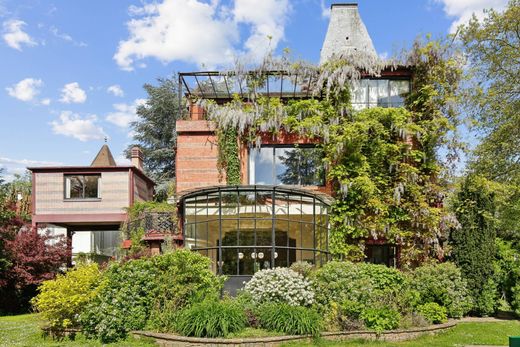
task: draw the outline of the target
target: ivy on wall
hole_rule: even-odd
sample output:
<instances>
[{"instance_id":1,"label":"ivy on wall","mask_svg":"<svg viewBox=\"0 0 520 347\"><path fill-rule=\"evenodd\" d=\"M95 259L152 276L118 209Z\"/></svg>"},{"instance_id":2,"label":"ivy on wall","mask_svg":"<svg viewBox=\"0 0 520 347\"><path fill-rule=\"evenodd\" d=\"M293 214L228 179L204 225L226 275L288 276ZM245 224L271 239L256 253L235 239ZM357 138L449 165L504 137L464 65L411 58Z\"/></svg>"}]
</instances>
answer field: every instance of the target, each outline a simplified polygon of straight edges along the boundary
<instances>
[{"instance_id":1,"label":"ivy on wall","mask_svg":"<svg viewBox=\"0 0 520 347\"><path fill-rule=\"evenodd\" d=\"M275 136L282 131L319 139L325 154L324 163L327 168L328 181L332 182L336 200L330 212L331 227L330 250L337 258L359 260L363 258L364 241L368 238L389 240L402 246L401 260L403 265L412 266L428 257L443 255L441 240L453 219L442 206L444 188L440 185L438 177L446 168L436 155L441 146L448 148L449 158L455 158L457 116L454 108L461 71L461 63L447 46L435 41L417 42L398 64L408 66L413 72L413 90L407 98L405 108L376 108L354 111L350 102L349 83L361 77L361 71L377 77L383 68L390 68L398 63L384 63L373 57L362 58L357 51L354 55L337 57L317 68L306 64L266 60L252 76L248 71L249 84L259 88L266 81L262 71L284 70L302 76L317 76L310 87L315 98L283 101L277 98L268 98L252 88L245 101L236 95L228 104L218 105L211 101L201 101L208 112L208 118L216 124L220 152L219 159L220 167L225 170L228 184L240 184L240 166L237 137L246 146L259 146L261 134L270 133Z\"/></svg>"}]
</instances>

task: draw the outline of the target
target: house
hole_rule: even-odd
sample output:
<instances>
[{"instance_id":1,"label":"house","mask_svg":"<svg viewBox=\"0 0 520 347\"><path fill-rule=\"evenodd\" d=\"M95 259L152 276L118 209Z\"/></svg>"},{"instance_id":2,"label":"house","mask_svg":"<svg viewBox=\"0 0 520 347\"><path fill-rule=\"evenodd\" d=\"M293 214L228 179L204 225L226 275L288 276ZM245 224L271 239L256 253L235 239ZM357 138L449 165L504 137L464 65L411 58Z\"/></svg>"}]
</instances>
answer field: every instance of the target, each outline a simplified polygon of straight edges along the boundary
<instances>
[{"instance_id":1,"label":"house","mask_svg":"<svg viewBox=\"0 0 520 347\"><path fill-rule=\"evenodd\" d=\"M185 246L211 258L215 272L229 277L227 288L237 288L258 270L280 266L289 266L296 261L306 261L319 266L329 259L329 228L328 213L333 200L331 183L327 182L317 139L303 138L291 133L282 132L274 138L269 134L262 135L257 149L243 144L239 145L240 171L240 185L225 185L225 180L218 168L218 142L215 124L205 119L205 111L200 103L190 102L188 119L177 121L176 180L180 221ZM369 35L359 15L357 4L336 4L331 7L330 23L321 53L321 64L332 56L347 51L362 51L368 54L376 54ZM357 109L377 106L388 107L402 106L411 86L411 73L407 68L399 68L383 70L379 76L365 76L353 88L352 105ZM246 99L247 86L234 83L224 72L207 72L179 73L179 81L188 100L209 100L218 104L229 102L235 94ZM311 98L310 92L295 81L299 76L286 76L284 85L284 74L279 71L266 72L264 77L267 82L262 93L285 100ZM395 266L398 258L398 246L379 241L367 240L366 255L368 261Z\"/></svg>"},{"instance_id":2,"label":"house","mask_svg":"<svg viewBox=\"0 0 520 347\"><path fill-rule=\"evenodd\" d=\"M127 208L131 206L137 201L147 201L153 199L154 183L143 171L143 160L141 151L137 146L132 149L132 166L121 166L117 165L108 147L105 143L89 166L33 167L28 168L32 173L32 225L40 231L48 230L55 235L64 235L71 240L73 256L79 253L88 253L101 261L115 256L121 242L119 227L127 220Z\"/></svg>"}]
</instances>

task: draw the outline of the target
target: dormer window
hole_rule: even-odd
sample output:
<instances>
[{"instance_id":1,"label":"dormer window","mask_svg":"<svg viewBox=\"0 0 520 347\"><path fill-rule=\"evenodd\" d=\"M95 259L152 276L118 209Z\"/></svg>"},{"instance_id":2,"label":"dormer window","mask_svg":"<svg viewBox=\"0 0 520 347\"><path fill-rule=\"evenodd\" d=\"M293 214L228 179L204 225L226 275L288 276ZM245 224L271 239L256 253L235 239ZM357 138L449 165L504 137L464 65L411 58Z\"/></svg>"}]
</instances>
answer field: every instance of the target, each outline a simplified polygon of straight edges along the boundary
<instances>
[{"instance_id":1,"label":"dormer window","mask_svg":"<svg viewBox=\"0 0 520 347\"><path fill-rule=\"evenodd\" d=\"M101 174L92 174L90 175L65 175L65 199L100 199L100 182Z\"/></svg>"},{"instance_id":2,"label":"dormer window","mask_svg":"<svg viewBox=\"0 0 520 347\"><path fill-rule=\"evenodd\" d=\"M250 184L273 185L323 186L325 185L325 172L323 162L323 153L322 149L313 145L271 145L269 146L263 146L258 149L252 149L250 153L249 178Z\"/></svg>"}]
</instances>

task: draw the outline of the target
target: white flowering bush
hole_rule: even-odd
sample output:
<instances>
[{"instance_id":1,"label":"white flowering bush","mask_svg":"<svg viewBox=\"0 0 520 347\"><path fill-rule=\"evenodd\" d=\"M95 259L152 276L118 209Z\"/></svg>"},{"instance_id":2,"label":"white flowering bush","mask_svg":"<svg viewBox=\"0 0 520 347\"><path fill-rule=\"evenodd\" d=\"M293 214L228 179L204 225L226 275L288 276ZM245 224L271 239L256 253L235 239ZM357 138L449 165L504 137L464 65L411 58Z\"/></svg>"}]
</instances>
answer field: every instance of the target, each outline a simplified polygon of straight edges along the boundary
<instances>
[{"instance_id":1,"label":"white flowering bush","mask_svg":"<svg viewBox=\"0 0 520 347\"><path fill-rule=\"evenodd\" d=\"M244 290L250 294L255 302L260 304L277 302L278 303L286 303L292 306L309 306L313 304L315 295L310 281L306 279L300 274L290 269L279 267L278 268L262 270L255 273L251 280L246 284Z\"/></svg>"}]
</instances>

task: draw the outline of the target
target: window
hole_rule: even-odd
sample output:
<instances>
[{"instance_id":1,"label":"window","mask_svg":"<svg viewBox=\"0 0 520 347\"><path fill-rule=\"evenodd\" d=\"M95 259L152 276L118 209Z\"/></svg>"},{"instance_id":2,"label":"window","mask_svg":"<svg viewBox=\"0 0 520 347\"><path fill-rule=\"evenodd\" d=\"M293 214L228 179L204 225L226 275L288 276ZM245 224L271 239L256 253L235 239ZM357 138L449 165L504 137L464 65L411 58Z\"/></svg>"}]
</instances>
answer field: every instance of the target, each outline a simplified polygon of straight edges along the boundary
<instances>
[{"instance_id":1,"label":"window","mask_svg":"<svg viewBox=\"0 0 520 347\"><path fill-rule=\"evenodd\" d=\"M285 268L298 261L304 261L320 266L329 259L329 206L333 199L323 194L315 194L299 188L252 186L229 186L198 190L182 197L181 203L184 220L183 227L185 247L201 253L211 258L213 271L230 276L251 276L257 271L281 266Z\"/></svg>"},{"instance_id":2,"label":"window","mask_svg":"<svg viewBox=\"0 0 520 347\"><path fill-rule=\"evenodd\" d=\"M379 245L365 245L365 262L369 263L378 264L383 264L390 267L396 267L396 257L397 259L396 247L395 245L387 244L383 244Z\"/></svg>"},{"instance_id":3,"label":"window","mask_svg":"<svg viewBox=\"0 0 520 347\"><path fill-rule=\"evenodd\" d=\"M267 146L256 149L252 149L250 153L250 184L277 185L282 185L321 186L325 184L325 173L324 166L322 161L324 156L322 149L314 146L305 146L279 145L277 146Z\"/></svg>"},{"instance_id":4,"label":"window","mask_svg":"<svg viewBox=\"0 0 520 347\"><path fill-rule=\"evenodd\" d=\"M363 79L358 81L354 81L352 85L352 104L354 108L358 110L373 107L400 107L404 105L404 99L410 91L410 81L405 79L399 80L377 79Z\"/></svg>"},{"instance_id":5,"label":"window","mask_svg":"<svg viewBox=\"0 0 520 347\"><path fill-rule=\"evenodd\" d=\"M65 199L79 199L100 198L99 193L99 186L101 175L98 174L94 175L65 175Z\"/></svg>"}]
</instances>

